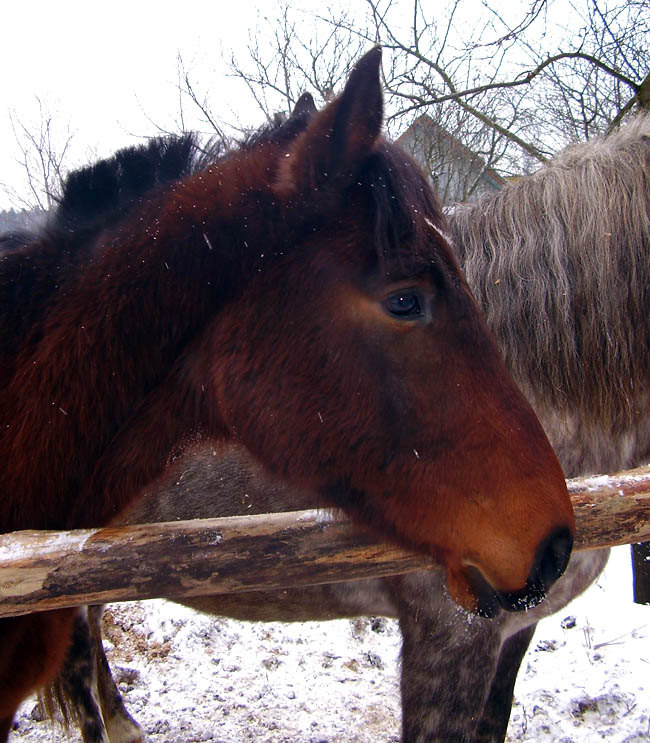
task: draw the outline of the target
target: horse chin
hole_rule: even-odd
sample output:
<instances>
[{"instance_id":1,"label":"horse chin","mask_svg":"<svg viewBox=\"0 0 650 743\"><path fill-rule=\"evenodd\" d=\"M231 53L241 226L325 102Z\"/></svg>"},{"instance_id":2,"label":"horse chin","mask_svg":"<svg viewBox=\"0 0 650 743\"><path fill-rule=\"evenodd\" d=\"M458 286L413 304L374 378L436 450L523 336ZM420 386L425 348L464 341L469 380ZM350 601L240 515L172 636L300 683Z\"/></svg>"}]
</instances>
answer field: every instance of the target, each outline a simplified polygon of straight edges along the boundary
<instances>
[{"instance_id":1,"label":"horse chin","mask_svg":"<svg viewBox=\"0 0 650 743\"><path fill-rule=\"evenodd\" d=\"M540 604L546 598L546 591L541 581L527 581L526 586L518 591L503 591L495 590L487 581L477 568L471 566L466 569L468 583L476 598L476 606L475 613L482 617L493 618L502 610L511 612L526 611Z\"/></svg>"},{"instance_id":2,"label":"horse chin","mask_svg":"<svg viewBox=\"0 0 650 743\"><path fill-rule=\"evenodd\" d=\"M541 584L537 586L526 585L521 591L508 592L495 590L488 582L479 569L473 566L467 566L458 571L448 571L447 578L447 588L453 600L461 607L467 611L484 618L495 618L502 610L511 611L525 611L534 607L543 601L546 594Z\"/></svg>"}]
</instances>

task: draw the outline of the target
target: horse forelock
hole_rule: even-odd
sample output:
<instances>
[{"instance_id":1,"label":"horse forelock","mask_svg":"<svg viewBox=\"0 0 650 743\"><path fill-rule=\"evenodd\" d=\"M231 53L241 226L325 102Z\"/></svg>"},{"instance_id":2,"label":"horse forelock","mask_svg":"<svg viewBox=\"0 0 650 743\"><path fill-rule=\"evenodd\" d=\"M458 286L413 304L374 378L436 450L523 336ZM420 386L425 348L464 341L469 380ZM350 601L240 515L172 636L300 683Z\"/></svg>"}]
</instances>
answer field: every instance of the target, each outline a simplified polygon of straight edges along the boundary
<instances>
[{"instance_id":1,"label":"horse forelock","mask_svg":"<svg viewBox=\"0 0 650 743\"><path fill-rule=\"evenodd\" d=\"M448 243L446 219L438 202L419 168L402 149L382 138L372 155L362 164L357 177L341 196L341 203L355 202L354 192L363 191L363 198L369 205L373 234L368 244L384 275L394 277L412 275L430 267L432 260L430 236L433 230L437 243ZM308 123L307 117L294 115L279 123L263 127L249 135L235 148L225 153L223 157L230 157L240 151L249 152L259 150L262 157L268 155L272 158L304 131ZM307 218L296 234L297 243L301 241L300 234L310 235L315 225L329 224L330 220L316 217L313 222ZM207 168L211 164L204 159L203 166ZM250 246L254 253L256 247Z\"/></svg>"},{"instance_id":2,"label":"horse forelock","mask_svg":"<svg viewBox=\"0 0 650 743\"><path fill-rule=\"evenodd\" d=\"M367 163L356 185L365 189L370 196L374 234L374 244L380 269L384 275L395 278L416 274L430 267L435 258L431 251L431 240L426 238L433 232L437 237L436 244L445 243L446 222L442 210L420 170L398 146L384 141Z\"/></svg>"},{"instance_id":3,"label":"horse forelock","mask_svg":"<svg viewBox=\"0 0 650 743\"><path fill-rule=\"evenodd\" d=\"M629 425L649 387L650 304L650 116L644 114L614 134L570 147L537 172L503 188L499 193L483 196L476 204L457 207L450 218L451 230L459 260L516 379L529 396L557 410L575 413L618 427Z\"/></svg>"}]
</instances>

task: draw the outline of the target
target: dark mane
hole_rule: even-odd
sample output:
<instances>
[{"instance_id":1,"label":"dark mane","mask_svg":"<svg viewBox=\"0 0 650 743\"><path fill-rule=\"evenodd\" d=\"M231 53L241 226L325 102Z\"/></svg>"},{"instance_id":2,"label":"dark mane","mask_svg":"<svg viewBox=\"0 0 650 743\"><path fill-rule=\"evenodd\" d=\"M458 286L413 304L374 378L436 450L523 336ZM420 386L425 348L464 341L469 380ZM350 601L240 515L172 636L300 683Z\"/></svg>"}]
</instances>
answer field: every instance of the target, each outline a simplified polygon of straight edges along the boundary
<instances>
[{"instance_id":1,"label":"dark mane","mask_svg":"<svg viewBox=\"0 0 650 743\"><path fill-rule=\"evenodd\" d=\"M126 211L138 203L142 198L153 190L157 190L193 172L200 150L196 137L192 133L178 136L157 137L142 145L131 146L120 150L111 157L103 159L70 173L64 185L62 197L49 225L49 230L72 234L76 230L97 232L123 218ZM88 232L83 237L89 238Z\"/></svg>"},{"instance_id":2,"label":"dark mane","mask_svg":"<svg viewBox=\"0 0 650 743\"><path fill-rule=\"evenodd\" d=\"M78 272L90 259L99 234L115 227L127 218L131 211L175 183L227 155L226 147L216 141L201 145L196 135L189 133L154 138L145 143L120 149L113 155L71 172L65 180L59 202L39 232L20 231L0 235L0 322L0 382L5 381L12 371L2 359L13 354L30 333L37 338L39 325L45 315L48 300L74 280Z\"/></svg>"},{"instance_id":3,"label":"dark mane","mask_svg":"<svg viewBox=\"0 0 650 743\"><path fill-rule=\"evenodd\" d=\"M305 127L308 120L303 116L296 116L267 125L228 145L221 139L215 138L202 143L194 132L153 138L144 144L129 146L108 157L74 171L67 177L59 204L49 224L50 231L69 233L88 230L82 237L86 239L125 218L126 213L137 204L186 177L194 175L240 150L248 151L267 145L289 144Z\"/></svg>"},{"instance_id":4,"label":"dark mane","mask_svg":"<svg viewBox=\"0 0 650 743\"><path fill-rule=\"evenodd\" d=\"M0 337L6 354L10 337L14 346L43 315L46 300L74 279L77 269L91 257L91 247L99 233L115 225L147 196L193 172L201 153L194 134L153 139L145 144L122 149L112 156L72 172L65 181L60 202L41 231L45 240L36 232L9 233L0 237L0 302L4 310L0 315Z\"/></svg>"},{"instance_id":5,"label":"dark mane","mask_svg":"<svg viewBox=\"0 0 650 743\"><path fill-rule=\"evenodd\" d=\"M44 229L50 239L37 243L37 234L24 233L0 237L0 299L7 310L0 321L0 338L22 338L42 317L43 301L77 274L70 267L78 268L91 258L91 250L99 233L112 229L125 220L132 210L188 176L193 176L237 151L288 144L305 129L309 119L303 114L264 126L229 148L217 141L201 146L195 134L173 135L155 138L146 143L121 149L112 156L74 171L67 177L59 204ZM442 232L446 229L444 216L420 171L402 150L384 141L359 175L358 185L372 194L371 208L378 259L386 275L395 276L407 274L429 263L428 256L416 254L416 246L426 244L422 237L432 223Z\"/></svg>"}]
</instances>

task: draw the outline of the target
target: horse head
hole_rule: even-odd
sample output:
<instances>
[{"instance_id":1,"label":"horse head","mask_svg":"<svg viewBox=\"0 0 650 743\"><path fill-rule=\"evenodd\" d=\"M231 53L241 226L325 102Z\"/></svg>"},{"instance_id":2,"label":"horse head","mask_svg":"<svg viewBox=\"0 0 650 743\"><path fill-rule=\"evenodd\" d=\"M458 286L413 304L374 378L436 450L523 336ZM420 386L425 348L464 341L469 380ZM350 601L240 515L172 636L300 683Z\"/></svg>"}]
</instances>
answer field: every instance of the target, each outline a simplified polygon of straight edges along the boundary
<instances>
[{"instance_id":1,"label":"horse head","mask_svg":"<svg viewBox=\"0 0 650 743\"><path fill-rule=\"evenodd\" d=\"M463 606L490 615L499 603L511 610L536 604L567 564L575 524L561 469L532 410L510 378L445 238L445 220L423 176L408 157L382 137L383 106L379 75L380 51L375 48L358 63L340 97L318 112L304 99L286 126L294 127L290 138L266 145L272 152L270 194L255 197L260 212L273 210L282 217L259 250L251 280L231 297L204 337L201 354L206 360L200 383L209 378L213 407L218 409L220 434L240 442L274 474L295 485L316 488L329 499L407 546L433 554L446 568L450 593ZM243 222L252 235L253 214Z\"/></svg>"}]
</instances>

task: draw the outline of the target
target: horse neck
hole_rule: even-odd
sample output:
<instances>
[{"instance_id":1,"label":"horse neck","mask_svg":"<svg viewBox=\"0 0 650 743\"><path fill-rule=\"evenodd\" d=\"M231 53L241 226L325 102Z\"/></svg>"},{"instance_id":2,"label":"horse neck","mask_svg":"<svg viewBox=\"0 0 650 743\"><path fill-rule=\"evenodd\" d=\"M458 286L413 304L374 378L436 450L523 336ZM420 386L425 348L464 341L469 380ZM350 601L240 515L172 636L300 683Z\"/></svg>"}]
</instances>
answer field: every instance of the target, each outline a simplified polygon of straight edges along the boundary
<instances>
[{"instance_id":1,"label":"horse neck","mask_svg":"<svg viewBox=\"0 0 650 743\"><path fill-rule=\"evenodd\" d=\"M263 233L267 245L270 225L260 225L256 216L265 197L260 185L268 181L269 154L252 151L236 155L171 190L151 204L98 246L98 254L62 296L55 297L48 311L40 341L18 355L15 374L0 398L0 489L4 497L1 530L76 525L72 507L110 442L152 392L163 383L183 349L215 313L229 288L242 281L246 265L244 242L257 243ZM109 497L96 510L100 522L112 513ZM170 430L165 438L164 447L182 432ZM158 461L167 454L157 452Z\"/></svg>"},{"instance_id":2,"label":"horse neck","mask_svg":"<svg viewBox=\"0 0 650 743\"><path fill-rule=\"evenodd\" d=\"M112 521L139 493L165 475L170 464L189 444L193 444L198 434L206 433L213 439L226 438L227 434L214 414L215 406L209 388L187 381L193 375L205 377L183 353L166 380L141 404L133 417L112 440L96 463L92 473L82 487L71 509L69 521L80 527L90 527Z\"/></svg>"}]
</instances>

